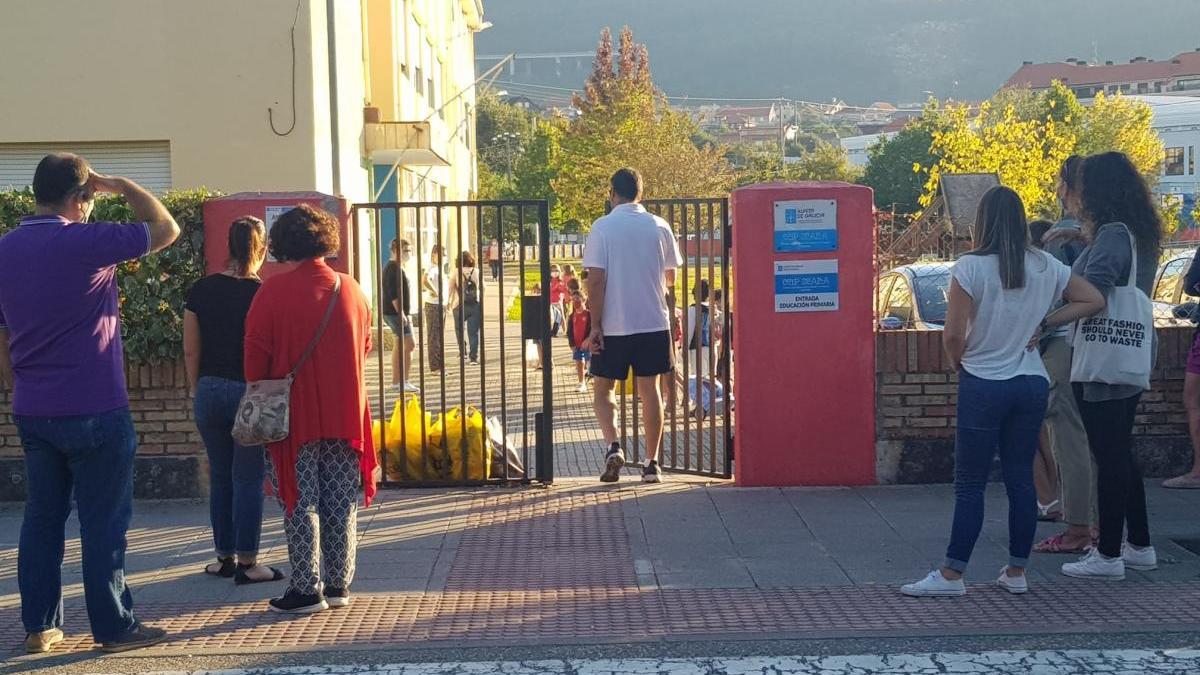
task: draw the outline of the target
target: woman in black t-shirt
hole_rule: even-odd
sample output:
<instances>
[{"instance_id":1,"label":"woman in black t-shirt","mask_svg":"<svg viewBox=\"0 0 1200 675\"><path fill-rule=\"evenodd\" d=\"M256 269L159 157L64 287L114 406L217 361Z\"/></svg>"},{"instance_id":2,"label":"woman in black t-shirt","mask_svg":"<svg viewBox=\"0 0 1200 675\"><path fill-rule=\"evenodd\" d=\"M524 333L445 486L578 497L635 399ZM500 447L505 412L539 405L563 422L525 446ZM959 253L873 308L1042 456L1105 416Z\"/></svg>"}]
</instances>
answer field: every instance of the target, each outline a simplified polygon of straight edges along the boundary
<instances>
[{"instance_id":1,"label":"woman in black t-shirt","mask_svg":"<svg viewBox=\"0 0 1200 675\"><path fill-rule=\"evenodd\" d=\"M210 514L217 560L204 569L207 574L233 579L239 584L278 580L284 577L278 570L257 564L264 494L265 450L261 446L243 447L235 443L231 434L235 416L246 387L243 369L244 321L262 281L257 276L266 254L266 231L262 220L248 216L233 221L228 236L229 266L224 272L208 276L195 283L189 291L184 311L184 347L188 381L194 400L194 419L206 447L210 466Z\"/></svg>"},{"instance_id":2,"label":"woman in black t-shirt","mask_svg":"<svg viewBox=\"0 0 1200 675\"><path fill-rule=\"evenodd\" d=\"M390 246L390 258L383 271L382 294L382 311L383 319L393 333L397 342L391 357L391 391L408 394L420 392L420 388L412 384L409 379L415 345L411 316L411 287L404 267L412 258L412 247L407 240L393 239Z\"/></svg>"}]
</instances>

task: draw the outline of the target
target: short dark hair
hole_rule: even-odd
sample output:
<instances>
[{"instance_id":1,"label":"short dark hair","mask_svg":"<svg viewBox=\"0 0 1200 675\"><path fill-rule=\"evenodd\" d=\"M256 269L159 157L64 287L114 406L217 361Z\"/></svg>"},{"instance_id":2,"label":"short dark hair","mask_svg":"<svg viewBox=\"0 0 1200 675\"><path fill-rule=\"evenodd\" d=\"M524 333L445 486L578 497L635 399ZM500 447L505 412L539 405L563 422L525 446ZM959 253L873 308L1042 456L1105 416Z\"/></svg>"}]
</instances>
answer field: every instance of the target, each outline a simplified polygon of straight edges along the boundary
<instances>
[{"instance_id":1,"label":"short dark hair","mask_svg":"<svg viewBox=\"0 0 1200 675\"><path fill-rule=\"evenodd\" d=\"M696 287L693 289L699 300L702 301L708 300L710 296L710 283L708 279L700 279Z\"/></svg>"},{"instance_id":2,"label":"short dark hair","mask_svg":"<svg viewBox=\"0 0 1200 675\"><path fill-rule=\"evenodd\" d=\"M33 189L36 204L50 206L62 204L71 193L86 185L90 175L91 169L86 159L71 153L55 153L44 156L36 168L33 180Z\"/></svg>"},{"instance_id":3,"label":"short dark hair","mask_svg":"<svg viewBox=\"0 0 1200 675\"><path fill-rule=\"evenodd\" d=\"M1064 184L1069 192L1078 189L1079 174L1085 159L1079 155L1070 155L1063 163L1060 168L1058 177Z\"/></svg>"},{"instance_id":4,"label":"short dark hair","mask_svg":"<svg viewBox=\"0 0 1200 675\"><path fill-rule=\"evenodd\" d=\"M333 255L340 249L340 226L338 220L328 212L306 204L301 204L280 216L270 230L269 247L271 254L279 261L300 261Z\"/></svg>"},{"instance_id":5,"label":"short dark hair","mask_svg":"<svg viewBox=\"0 0 1200 675\"><path fill-rule=\"evenodd\" d=\"M625 167L616 171L611 178L610 182L613 192L618 196L625 200L634 201L641 197L643 190L643 180L641 175L636 169Z\"/></svg>"},{"instance_id":6,"label":"short dark hair","mask_svg":"<svg viewBox=\"0 0 1200 675\"><path fill-rule=\"evenodd\" d=\"M1028 224L1030 239L1033 246L1041 247L1044 236L1053 226L1052 221L1042 219L1032 221Z\"/></svg>"}]
</instances>

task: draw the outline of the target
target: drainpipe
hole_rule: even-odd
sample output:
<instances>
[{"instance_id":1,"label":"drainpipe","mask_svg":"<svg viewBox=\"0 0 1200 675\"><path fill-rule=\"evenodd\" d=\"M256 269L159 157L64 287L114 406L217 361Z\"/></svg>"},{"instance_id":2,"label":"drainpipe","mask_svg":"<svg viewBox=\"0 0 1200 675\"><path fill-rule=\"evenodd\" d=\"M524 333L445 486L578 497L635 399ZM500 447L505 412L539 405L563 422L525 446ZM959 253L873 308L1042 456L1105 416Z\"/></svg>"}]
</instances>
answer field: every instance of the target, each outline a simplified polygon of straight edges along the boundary
<instances>
[{"instance_id":1,"label":"drainpipe","mask_svg":"<svg viewBox=\"0 0 1200 675\"><path fill-rule=\"evenodd\" d=\"M332 191L335 196L342 196L340 165L340 141L337 50L336 41L336 19L335 0L326 0L328 53L331 148L332 154Z\"/></svg>"}]
</instances>

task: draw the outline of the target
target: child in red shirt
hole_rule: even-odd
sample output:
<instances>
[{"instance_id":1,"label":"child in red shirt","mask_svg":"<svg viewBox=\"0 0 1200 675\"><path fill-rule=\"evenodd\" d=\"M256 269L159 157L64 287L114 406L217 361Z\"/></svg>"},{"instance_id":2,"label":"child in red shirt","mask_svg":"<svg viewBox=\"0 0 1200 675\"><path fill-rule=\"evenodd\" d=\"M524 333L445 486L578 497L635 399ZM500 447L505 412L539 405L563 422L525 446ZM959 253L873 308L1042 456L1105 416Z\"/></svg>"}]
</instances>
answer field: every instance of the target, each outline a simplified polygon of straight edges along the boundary
<instances>
[{"instance_id":1,"label":"child in red shirt","mask_svg":"<svg viewBox=\"0 0 1200 675\"><path fill-rule=\"evenodd\" d=\"M592 327L591 316L587 308L586 300L581 292L576 291L571 294L572 310L567 326L567 337L572 350L578 381L578 392L583 393L587 392L586 377L586 369L591 360L591 346L588 342Z\"/></svg>"}]
</instances>

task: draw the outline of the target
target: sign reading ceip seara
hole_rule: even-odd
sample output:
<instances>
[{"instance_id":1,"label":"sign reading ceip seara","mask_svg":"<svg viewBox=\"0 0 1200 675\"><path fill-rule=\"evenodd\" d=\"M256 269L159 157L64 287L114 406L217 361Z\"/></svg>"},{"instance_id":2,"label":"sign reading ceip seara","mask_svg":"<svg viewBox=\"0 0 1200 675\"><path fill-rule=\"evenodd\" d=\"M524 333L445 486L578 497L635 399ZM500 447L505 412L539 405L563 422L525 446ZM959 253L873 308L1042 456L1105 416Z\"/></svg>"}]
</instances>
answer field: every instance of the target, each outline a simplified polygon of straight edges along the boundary
<instances>
[{"instance_id":1,"label":"sign reading ceip seara","mask_svg":"<svg viewBox=\"0 0 1200 675\"><path fill-rule=\"evenodd\" d=\"M776 261L774 265L775 287L775 309L776 313L799 312L834 311L839 310L838 269L838 260L806 260L804 261Z\"/></svg>"},{"instance_id":2,"label":"sign reading ceip seara","mask_svg":"<svg viewBox=\"0 0 1200 675\"><path fill-rule=\"evenodd\" d=\"M837 224L837 202L833 200L794 200L774 202L774 250L778 253L797 253L835 251L838 247Z\"/></svg>"}]
</instances>

